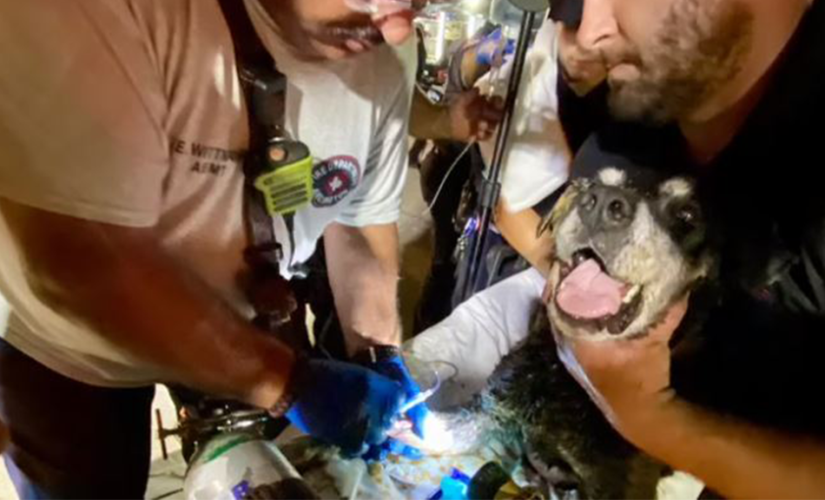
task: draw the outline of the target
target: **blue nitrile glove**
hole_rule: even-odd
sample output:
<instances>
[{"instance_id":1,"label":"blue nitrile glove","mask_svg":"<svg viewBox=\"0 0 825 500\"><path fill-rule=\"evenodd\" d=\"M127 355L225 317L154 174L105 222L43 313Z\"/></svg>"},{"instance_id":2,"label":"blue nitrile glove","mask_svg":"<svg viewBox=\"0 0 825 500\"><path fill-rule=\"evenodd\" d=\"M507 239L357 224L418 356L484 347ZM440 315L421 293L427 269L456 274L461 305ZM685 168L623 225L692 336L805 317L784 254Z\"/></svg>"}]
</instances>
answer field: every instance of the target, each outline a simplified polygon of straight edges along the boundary
<instances>
[{"instance_id":1,"label":"blue nitrile glove","mask_svg":"<svg viewBox=\"0 0 825 500\"><path fill-rule=\"evenodd\" d=\"M390 346L374 346L355 356L358 361L379 373L400 383L404 389L405 401L409 401L421 393L420 387L413 378L400 353L398 348ZM370 458L383 458L387 453L400 454L414 459L421 458L422 454L419 450L390 439L383 445L381 450L370 450ZM424 421L429 412L428 408L425 403L421 403L408 410L405 415L412 423L414 434L423 439L423 431Z\"/></svg>"},{"instance_id":2,"label":"blue nitrile glove","mask_svg":"<svg viewBox=\"0 0 825 500\"><path fill-rule=\"evenodd\" d=\"M500 27L480 40L476 49L476 63L487 66L499 66L503 64L507 56L513 54L515 50L515 41L504 38Z\"/></svg>"},{"instance_id":3,"label":"blue nitrile glove","mask_svg":"<svg viewBox=\"0 0 825 500\"><path fill-rule=\"evenodd\" d=\"M386 432L391 426L399 408L405 400L403 387L395 381L358 365L330 360L308 359L299 361L290 384L290 390L295 396L295 400L285 415L293 425L305 433L339 447L344 455L351 456L363 454L371 445L381 445L386 439Z\"/></svg>"}]
</instances>

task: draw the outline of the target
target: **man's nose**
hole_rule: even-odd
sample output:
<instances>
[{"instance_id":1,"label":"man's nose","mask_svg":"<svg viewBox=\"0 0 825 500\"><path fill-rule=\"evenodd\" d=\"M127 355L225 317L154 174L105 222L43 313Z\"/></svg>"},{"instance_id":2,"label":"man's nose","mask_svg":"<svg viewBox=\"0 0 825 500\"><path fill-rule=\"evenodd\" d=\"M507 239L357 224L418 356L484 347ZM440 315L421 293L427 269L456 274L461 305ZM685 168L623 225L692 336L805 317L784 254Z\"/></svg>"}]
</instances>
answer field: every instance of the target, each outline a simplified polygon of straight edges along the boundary
<instances>
[{"instance_id":1,"label":"man's nose","mask_svg":"<svg viewBox=\"0 0 825 500\"><path fill-rule=\"evenodd\" d=\"M397 11L385 16L379 17L376 21L376 25L381 32L385 41L391 45L398 45L406 41L413 34L413 17L414 13L411 11Z\"/></svg>"},{"instance_id":2,"label":"man's nose","mask_svg":"<svg viewBox=\"0 0 825 500\"><path fill-rule=\"evenodd\" d=\"M595 51L599 50L601 43L618 33L618 28L616 20L614 16L614 0L582 0L584 4L583 6L582 19L577 34L577 42L582 50L587 51Z\"/></svg>"},{"instance_id":3,"label":"man's nose","mask_svg":"<svg viewBox=\"0 0 825 500\"><path fill-rule=\"evenodd\" d=\"M583 223L592 231L601 231L625 228L631 224L634 218L638 202L635 196L628 191L613 187L603 186L595 186L582 193L579 199L579 213Z\"/></svg>"}]
</instances>

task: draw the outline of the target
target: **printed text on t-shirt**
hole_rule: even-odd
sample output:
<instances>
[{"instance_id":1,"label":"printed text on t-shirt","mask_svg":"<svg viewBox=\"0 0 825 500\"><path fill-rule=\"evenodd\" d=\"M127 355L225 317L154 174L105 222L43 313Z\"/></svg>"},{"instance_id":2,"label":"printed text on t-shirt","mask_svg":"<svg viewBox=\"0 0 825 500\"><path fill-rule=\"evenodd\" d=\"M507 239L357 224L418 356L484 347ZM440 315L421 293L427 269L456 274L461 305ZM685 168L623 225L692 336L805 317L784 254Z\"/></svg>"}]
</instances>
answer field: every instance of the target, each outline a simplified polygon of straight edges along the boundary
<instances>
[{"instance_id":1,"label":"printed text on t-shirt","mask_svg":"<svg viewBox=\"0 0 825 500\"><path fill-rule=\"evenodd\" d=\"M192 142L176 138L172 140L171 147L173 156L188 156L192 158L191 165L187 168L191 173L200 174L206 174L216 176L222 176L228 169L242 164L245 153L243 150L231 150L205 145L201 143L192 141Z\"/></svg>"}]
</instances>

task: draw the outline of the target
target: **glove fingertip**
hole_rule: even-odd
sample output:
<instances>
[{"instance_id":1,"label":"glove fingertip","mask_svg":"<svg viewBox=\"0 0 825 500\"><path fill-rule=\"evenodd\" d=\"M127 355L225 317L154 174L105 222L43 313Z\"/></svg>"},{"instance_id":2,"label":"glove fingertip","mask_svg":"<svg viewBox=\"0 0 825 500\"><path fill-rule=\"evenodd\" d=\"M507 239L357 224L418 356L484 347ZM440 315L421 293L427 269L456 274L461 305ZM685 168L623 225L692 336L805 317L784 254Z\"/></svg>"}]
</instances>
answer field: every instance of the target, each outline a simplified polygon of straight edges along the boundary
<instances>
[{"instance_id":1,"label":"glove fingertip","mask_svg":"<svg viewBox=\"0 0 825 500\"><path fill-rule=\"evenodd\" d=\"M385 445L373 445L368 447L368 451L361 456L362 459L369 462L380 461L384 461L387 457L390 451Z\"/></svg>"},{"instance_id":2,"label":"glove fingertip","mask_svg":"<svg viewBox=\"0 0 825 500\"><path fill-rule=\"evenodd\" d=\"M412 419L412 425L411 430L419 439L424 439L424 432L423 419Z\"/></svg>"},{"instance_id":3,"label":"glove fingertip","mask_svg":"<svg viewBox=\"0 0 825 500\"><path fill-rule=\"evenodd\" d=\"M420 450L414 447L405 444L395 439L389 439L382 448L386 451L385 455L390 454L398 456L402 456L412 460L420 460L424 455Z\"/></svg>"},{"instance_id":4,"label":"glove fingertip","mask_svg":"<svg viewBox=\"0 0 825 500\"><path fill-rule=\"evenodd\" d=\"M408 398L405 390L402 384L395 382L397 389L394 396L390 401L390 407L388 413L393 417L396 415Z\"/></svg>"},{"instance_id":5,"label":"glove fingertip","mask_svg":"<svg viewBox=\"0 0 825 500\"><path fill-rule=\"evenodd\" d=\"M417 448L409 446L405 446L403 452L402 450L402 455L412 460L419 460L424 458L424 454Z\"/></svg>"},{"instance_id":6,"label":"glove fingertip","mask_svg":"<svg viewBox=\"0 0 825 500\"><path fill-rule=\"evenodd\" d=\"M385 446L389 453L395 454L399 454L403 453L406 446L398 440L394 439L388 439Z\"/></svg>"},{"instance_id":7,"label":"glove fingertip","mask_svg":"<svg viewBox=\"0 0 825 500\"><path fill-rule=\"evenodd\" d=\"M381 419L380 426L377 435L380 440L386 433L395 423L399 418L399 416L396 409L395 411L386 413Z\"/></svg>"}]
</instances>

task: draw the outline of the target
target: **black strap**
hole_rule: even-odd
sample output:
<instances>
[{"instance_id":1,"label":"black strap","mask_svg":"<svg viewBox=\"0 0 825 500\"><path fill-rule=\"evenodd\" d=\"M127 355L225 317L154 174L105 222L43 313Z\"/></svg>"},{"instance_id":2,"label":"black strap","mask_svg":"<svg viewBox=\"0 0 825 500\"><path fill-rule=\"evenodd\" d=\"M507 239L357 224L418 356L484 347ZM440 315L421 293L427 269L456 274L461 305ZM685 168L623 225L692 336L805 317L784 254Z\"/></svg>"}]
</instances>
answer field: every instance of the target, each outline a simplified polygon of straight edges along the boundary
<instances>
[{"instance_id":1,"label":"black strap","mask_svg":"<svg viewBox=\"0 0 825 500\"><path fill-rule=\"evenodd\" d=\"M278 70L276 63L258 35L247 11L243 0L219 0L233 40L239 76L247 100L250 122L251 146L262 146L271 138L284 137L287 133L284 128L287 79L285 75Z\"/></svg>"},{"instance_id":2,"label":"black strap","mask_svg":"<svg viewBox=\"0 0 825 500\"><path fill-rule=\"evenodd\" d=\"M276 238L272 219L267 211L263 194L253 186L262 163L256 155L265 154L266 146L271 139L285 137L286 91L287 77L278 71L274 60L256 32L243 0L218 0L232 36L239 77L247 105L250 139L249 147L244 163L245 186L244 201L245 217L250 244L245 253L246 262L253 268L265 265L278 266L283 254Z\"/></svg>"},{"instance_id":3,"label":"black strap","mask_svg":"<svg viewBox=\"0 0 825 500\"><path fill-rule=\"evenodd\" d=\"M287 78L277 68L273 58L259 37L249 16L243 0L218 0L232 36L239 77L247 106L250 139L248 151L244 160L244 215L249 243L243 254L250 272L243 278L241 285L244 289L256 315L253 323L266 330L281 332L290 331L287 327L297 304L290 285L279 273L283 253L281 245L277 242L272 218L267 209L264 194L256 188L254 184L266 162L261 155L269 155L269 144L274 140L288 138L285 127ZM293 215L283 215L290 237L290 243L294 249L293 224Z\"/></svg>"}]
</instances>

